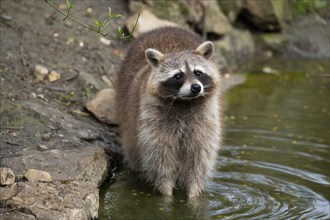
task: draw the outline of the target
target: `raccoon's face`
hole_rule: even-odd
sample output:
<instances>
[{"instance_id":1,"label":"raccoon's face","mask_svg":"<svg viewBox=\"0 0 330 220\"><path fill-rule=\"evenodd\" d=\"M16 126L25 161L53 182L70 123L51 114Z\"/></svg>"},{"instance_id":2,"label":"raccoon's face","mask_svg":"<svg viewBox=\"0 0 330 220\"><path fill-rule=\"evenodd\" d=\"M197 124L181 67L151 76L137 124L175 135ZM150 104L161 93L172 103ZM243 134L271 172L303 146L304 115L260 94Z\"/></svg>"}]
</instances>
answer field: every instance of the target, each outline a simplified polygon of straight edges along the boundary
<instances>
[{"instance_id":1,"label":"raccoon's face","mask_svg":"<svg viewBox=\"0 0 330 220\"><path fill-rule=\"evenodd\" d=\"M152 82L157 90L157 95L163 98L171 98L175 99L188 100L209 95L217 85L219 80L219 74L213 63L209 61L209 60L213 54L214 48L213 43L208 41L203 43L194 51L185 51L177 53L172 53L164 55L160 52L154 49L147 49L145 53L147 61L152 68Z\"/></svg>"}]
</instances>

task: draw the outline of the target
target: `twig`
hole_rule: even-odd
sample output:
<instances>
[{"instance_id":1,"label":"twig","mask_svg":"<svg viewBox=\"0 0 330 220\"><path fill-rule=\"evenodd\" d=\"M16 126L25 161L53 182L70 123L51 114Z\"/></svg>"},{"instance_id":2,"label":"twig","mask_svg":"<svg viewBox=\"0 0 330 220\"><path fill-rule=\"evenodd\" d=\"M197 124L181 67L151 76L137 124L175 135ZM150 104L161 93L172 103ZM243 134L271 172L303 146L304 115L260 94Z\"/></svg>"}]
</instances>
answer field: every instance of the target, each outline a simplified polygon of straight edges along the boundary
<instances>
[{"instance_id":1,"label":"twig","mask_svg":"<svg viewBox=\"0 0 330 220\"><path fill-rule=\"evenodd\" d=\"M111 40L118 39L118 38L114 38L108 37L109 33L109 32L105 34L106 33L102 33L102 31L100 27L97 28L99 29L96 29L87 24L86 24L71 16L69 12L70 11L70 7L67 12L67 13L63 11L56 6L48 0L45 0L46 3L65 16L64 20L67 18L69 18L74 21L88 29L101 35L105 38L109 40ZM127 39L132 37L132 34L135 30L137 25L138 19L139 19L142 12L141 9L141 5L138 14L137 19L135 22L131 32L126 36L119 36L119 40L120 39Z\"/></svg>"},{"instance_id":2,"label":"twig","mask_svg":"<svg viewBox=\"0 0 330 220\"><path fill-rule=\"evenodd\" d=\"M21 58L23 66L26 66L27 65L25 60L24 55L23 47L21 45L20 50L21 54Z\"/></svg>"}]
</instances>

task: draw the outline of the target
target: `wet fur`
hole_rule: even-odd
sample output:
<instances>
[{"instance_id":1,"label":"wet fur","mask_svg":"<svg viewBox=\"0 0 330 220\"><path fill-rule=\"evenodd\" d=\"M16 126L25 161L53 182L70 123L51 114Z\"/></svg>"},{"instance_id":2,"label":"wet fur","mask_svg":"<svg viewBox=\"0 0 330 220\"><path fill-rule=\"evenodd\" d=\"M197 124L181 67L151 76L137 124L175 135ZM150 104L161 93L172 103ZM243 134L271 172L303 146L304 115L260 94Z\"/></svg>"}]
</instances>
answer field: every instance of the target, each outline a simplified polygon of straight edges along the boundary
<instances>
[{"instance_id":1,"label":"wet fur","mask_svg":"<svg viewBox=\"0 0 330 220\"><path fill-rule=\"evenodd\" d=\"M168 91L162 91L159 81L148 64L145 57L145 49L153 48L169 56L175 52L181 52L179 57L174 59L167 65L177 65L177 60L188 60L192 62L196 59L205 59L193 51L203 42L198 36L190 31L178 28L162 28L143 35L132 44L128 50L127 55L118 74L116 91L117 115L119 122L124 160L130 169L143 173L144 177L153 184L162 194L171 195L174 187L178 183L187 189L188 198L200 195L213 170L221 140L221 126L220 79L220 75L212 76L213 84L207 87L207 95L195 99L185 100L174 99L167 95ZM216 68L212 62L204 61L214 69Z\"/></svg>"}]
</instances>

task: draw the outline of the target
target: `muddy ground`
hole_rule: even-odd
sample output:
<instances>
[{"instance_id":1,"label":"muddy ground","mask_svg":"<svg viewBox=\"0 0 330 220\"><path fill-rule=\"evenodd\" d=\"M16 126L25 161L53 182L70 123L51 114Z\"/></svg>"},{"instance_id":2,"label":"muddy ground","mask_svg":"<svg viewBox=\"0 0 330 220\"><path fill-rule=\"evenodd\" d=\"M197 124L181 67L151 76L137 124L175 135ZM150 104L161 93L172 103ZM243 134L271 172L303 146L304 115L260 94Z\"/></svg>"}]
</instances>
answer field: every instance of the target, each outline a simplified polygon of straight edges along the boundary
<instances>
[{"instance_id":1,"label":"muddy ground","mask_svg":"<svg viewBox=\"0 0 330 220\"><path fill-rule=\"evenodd\" d=\"M38 145L43 144L50 148L61 148L71 144L67 141L62 141L67 138L56 119L50 121L52 114L42 116L24 105L24 103L36 103L41 106L56 109L77 119L92 125L99 126L108 131L116 131L116 129L100 123L85 110L84 105L97 91L108 86L100 77L105 76L111 80L116 72L123 57L125 48L128 42L123 40L112 41L110 46L103 44L100 40L100 35L96 34L69 20L63 21L64 16L57 12L43 1L37 0L20 1L2 0L0 9L1 17L0 25L1 39L1 59L0 63L1 97L1 136L0 143L1 147L0 158L14 154L23 147L36 149ZM87 23L92 24L94 20L106 15L107 11L102 3L98 1L84 1L81 3L77 2L76 8L83 9L77 14L78 18ZM61 79L55 82L38 82L34 74L34 69L37 64L42 65L61 74ZM117 1L110 5L113 11L128 14L127 7L124 1ZM112 23L114 29L124 24L124 18L119 18ZM94 12L90 15L86 12L87 8L92 8ZM42 138L47 133L51 133L51 138ZM57 6L66 1L55 1Z\"/></svg>"},{"instance_id":2,"label":"muddy ground","mask_svg":"<svg viewBox=\"0 0 330 220\"><path fill-rule=\"evenodd\" d=\"M16 176L16 183L10 186L0 188L0 219L34 219L39 218L70 219L97 218L98 204L98 188L109 174L115 165L113 163L121 160L117 153L119 145L116 126L110 126L100 122L84 108L85 103L92 98L97 91L107 87L112 87L111 83L101 80L102 76L112 82L122 60L128 41L121 40L113 41L108 46L100 41L100 35L96 34L69 20L63 21L64 16L57 12L44 1L36 0L1 0L0 11L0 86L1 90L0 123L0 167L10 167ZM75 9L82 9L75 15L82 21L92 25L94 20L101 19L107 15L106 1L70 1L75 5ZM41 170L49 172L53 179L52 183L39 183L27 182L23 175L30 168ZM35 65L40 65L60 73L61 79L52 83L47 80L38 81L35 75ZM113 11L128 15L127 6L124 1L115 1L111 6ZM114 20L110 27L116 31L118 26L123 26L125 17ZM64 1L53 1L57 7L61 3L65 5Z\"/></svg>"}]
</instances>

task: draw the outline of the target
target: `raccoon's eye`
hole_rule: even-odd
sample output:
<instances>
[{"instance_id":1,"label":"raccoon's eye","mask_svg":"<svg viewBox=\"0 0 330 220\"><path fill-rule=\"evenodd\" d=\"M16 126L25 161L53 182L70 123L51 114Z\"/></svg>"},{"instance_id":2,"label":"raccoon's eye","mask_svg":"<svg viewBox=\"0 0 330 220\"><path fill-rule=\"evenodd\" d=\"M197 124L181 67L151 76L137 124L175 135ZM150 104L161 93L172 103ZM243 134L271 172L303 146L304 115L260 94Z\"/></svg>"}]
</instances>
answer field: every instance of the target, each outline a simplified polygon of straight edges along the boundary
<instances>
[{"instance_id":1,"label":"raccoon's eye","mask_svg":"<svg viewBox=\"0 0 330 220\"><path fill-rule=\"evenodd\" d=\"M193 73L197 76L199 76L203 74L203 72L199 70L194 70Z\"/></svg>"},{"instance_id":2,"label":"raccoon's eye","mask_svg":"<svg viewBox=\"0 0 330 220\"><path fill-rule=\"evenodd\" d=\"M180 72L180 73L175 74L173 77L174 79L179 80L183 77L183 73Z\"/></svg>"}]
</instances>

